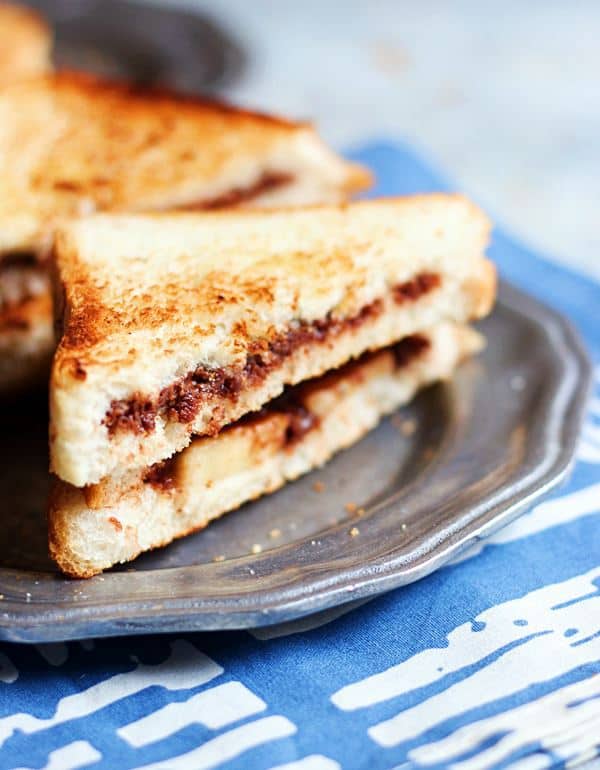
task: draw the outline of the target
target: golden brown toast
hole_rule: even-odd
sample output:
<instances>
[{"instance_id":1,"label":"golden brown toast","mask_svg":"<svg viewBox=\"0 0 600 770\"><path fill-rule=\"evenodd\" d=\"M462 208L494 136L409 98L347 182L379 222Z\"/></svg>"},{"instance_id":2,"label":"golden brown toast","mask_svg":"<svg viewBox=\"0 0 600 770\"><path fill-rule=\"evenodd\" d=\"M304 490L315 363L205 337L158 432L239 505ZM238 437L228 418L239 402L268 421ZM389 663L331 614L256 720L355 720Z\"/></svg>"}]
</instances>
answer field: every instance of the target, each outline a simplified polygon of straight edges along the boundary
<instances>
[{"instance_id":1,"label":"golden brown toast","mask_svg":"<svg viewBox=\"0 0 600 770\"><path fill-rule=\"evenodd\" d=\"M96 210L139 210L173 208L215 208L248 205L264 206L300 202L331 202L343 200L371 182L366 170L342 160L322 143L312 127L163 91L145 91L79 74L59 73L0 89L0 305L5 272L15 284L15 265L5 266L18 254L43 258L50 247L55 226L63 219ZM48 363L52 348L52 334L40 334L41 319L37 315L29 326L38 344L29 343L25 326L19 335L23 345L38 352L39 362L33 369L37 378L41 366ZM13 366L25 374L13 337L0 342L0 391ZM29 13L16 11L13 17L29 19ZM49 333L52 321L49 313L43 323ZM30 307L24 295L21 316ZM3 11L0 5L0 42L2 33ZM25 272L21 284L30 276ZM27 384L21 375L17 381Z\"/></svg>"},{"instance_id":2,"label":"golden brown toast","mask_svg":"<svg viewBox=\"0 0 600 770\"><path fill-rule=\"evenodd\" d=\"M56 286L64 331L55 356L50 386L52 471L75 486L95 483L119 468L144 467L166 458L185 447L194 435L212 435L247 412L257 410L288 386L319 375L349 360L446 319L461 322L487 314L495 296L495 271L484 255L490 225L484 214L462 196L428 195L290 210L142 216L97 216L73 222L59 230L56 241Z\"/></svg>"},{"instance_id":3,"label":"golden brown toast","mask_svg":"<svg viewBox=\"0 0 600 770\"><path fill-rule=\"evenodd\" d=\"M370 175L362 168L341 159L321 142L311 125L292 122L208 101L157 90L143 90L121 83L102 80L87 75L64 72L30 80L0 89L0 156L3 172L0 176L0 254L28 251L39 252L48 247L55 226L66 218L96 211L138 211L186 207L212 207L252 201L257 204L338 201L370 184Z\"/></svg>"}]
</instances>

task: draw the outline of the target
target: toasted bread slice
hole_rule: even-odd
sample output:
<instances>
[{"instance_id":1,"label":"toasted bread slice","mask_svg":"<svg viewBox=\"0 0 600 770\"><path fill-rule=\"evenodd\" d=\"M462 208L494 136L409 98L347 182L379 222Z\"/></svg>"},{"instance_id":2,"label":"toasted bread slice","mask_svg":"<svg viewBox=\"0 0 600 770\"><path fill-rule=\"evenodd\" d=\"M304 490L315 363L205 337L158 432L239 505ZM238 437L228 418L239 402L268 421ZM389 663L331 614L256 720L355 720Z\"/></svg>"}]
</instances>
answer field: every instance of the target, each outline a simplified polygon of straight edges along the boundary
<instances>
[{"instance_id":1,"label":"toasted bread slice","mask_svg":"<svg viewBox=\"0 0 600 770\"><path fill-rule=\"evenodd\" d=\"M385 416L409 400L418 389L431 382L449 377L461 359L482 349L483 337L468 327L445 323L401 341L396 347L366 355L339 370L292 388L257 414L250 415L211 438L195 438L191 444L167 463L81 489L57 480L51 493L48 522L50 553L63 572L76 577L89 577L115 564L131 560L144 551L161 546L201 528L220 515L273 490L326 462L334 453L355 443Z\"/></svg>"},{"instance_id":2,"label":"toasted bread slice","mask_svg":"<svg viewBox=\"0 0 600 770\"><path fill-rule=\"evenodd\" d=\"M56 244L57 281L64 331L55 356L50 387L51 423L51 470L76 487L96 483L119 468L145 467L170 456L187 445L193 435L216 434L222 427L259 408L293 384L320 375L369 350L377 349L442 320L465 321L488 313L495 295L495 271L483 255L490 224L481 211L461 196L430 195L283 211L239 212L171 216L98 216L74 222L59 231Z\"/></svg>"},{"instance_id":3,"label":"toasted bread slice","mask_svg":"<svg viewBox=\"0 0 600 770\"><path fill-rule=\"evenodd\" d=\"M0 88L0 270L0 296L4 263L29 253L41 260L48 251L55 225L64 218L95 210L142 210L174 207L217 208L244 204L264 206L302 202L336 202L369 185L371 176L365 169L342 160L322 144L312 127L164 92L146 92L86 76L65 73L35 78L13 87ZM0 344L0 391L6 379L28 385L25 375L29 368L36 381L42 366L47 365L53 348L50 314L44 320L38 314L27 327L22 326L18 338L28 353L24 360L13 333ZM3 34L24 45L25 34L17 35L17 23L42 33L43 24L27 11L0 6L0 71L4 65ZM25 283L31 270L18 279L17 262L9 268L12 284ZM22 318L32 306L24 296L20 312ZM34 70L36 56L26 59ZM50 296L43 306L50 310Z\"/></svg>"},{"instance_id":4,"label":"toasted bread slice","mask_svg":"<svg viewBox=\"0 0 600 770\"><path fill-rule=\"evenodd\" d=\"M283 192L285 202L339 201L370 184L370 174L363 168L342 160L322 143L310 125L295 123L215 103L155 90L150 92L80 74L58 73L0 89L0 156L3 160L0 178L0 254L44 250L50 242L55 225L63 219L95 211L142 211L182 207L213 207L251 201L259 204L275 202Z\"/></svg>"},{"instance_id":5,"label":"toasted bread slice","mask_svg":"<svg viewBox=\"0 0 600 770\"><path fill-rule=\"evenodd\" d=\"M52 44L52 37L50 29L41 16L26 7L0 2L0 86L47 73L51 68L50 56Z\"/></svg>"}]
</instances>

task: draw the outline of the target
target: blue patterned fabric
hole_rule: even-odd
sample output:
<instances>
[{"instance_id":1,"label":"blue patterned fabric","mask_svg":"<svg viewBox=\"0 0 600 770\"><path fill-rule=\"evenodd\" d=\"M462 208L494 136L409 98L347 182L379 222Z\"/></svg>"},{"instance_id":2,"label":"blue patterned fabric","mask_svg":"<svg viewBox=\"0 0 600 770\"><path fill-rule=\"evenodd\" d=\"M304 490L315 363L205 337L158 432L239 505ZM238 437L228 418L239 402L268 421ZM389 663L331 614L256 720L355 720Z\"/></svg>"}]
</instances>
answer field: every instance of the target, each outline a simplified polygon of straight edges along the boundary
<instances>
[{"instance_id":1,"label":"blue patterned fabric","mask_svg":"<svg viewBox=\"0 0 600 770\"><path fill-rule=\"evenodd\" d=\"M600 743L600 285L546 261L498 229L490 252L504 277L569 315L584 336L596 363L595 392L580 443L577 464L568 485L501 532L426 579L353 608L343 608L279 627L259 631L120 639L40 646L0 645L0 768L75 768L192 768L330 770L337 768L454 767L464 770L512 766L525 770L583 762L596 756ZM379 195L424 191L449 187L406 147L375 143L353 154L376 170Z\"/></svg>"}]
</instances>

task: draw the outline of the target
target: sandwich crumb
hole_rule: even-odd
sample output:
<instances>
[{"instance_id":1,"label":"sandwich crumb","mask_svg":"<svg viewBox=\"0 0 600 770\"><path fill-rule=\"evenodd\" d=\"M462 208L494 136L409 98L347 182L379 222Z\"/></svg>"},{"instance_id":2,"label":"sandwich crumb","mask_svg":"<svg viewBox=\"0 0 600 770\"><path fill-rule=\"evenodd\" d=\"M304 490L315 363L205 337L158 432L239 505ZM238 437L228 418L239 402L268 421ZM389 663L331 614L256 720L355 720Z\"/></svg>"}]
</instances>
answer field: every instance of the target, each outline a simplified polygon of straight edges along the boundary
<instances>
[{"instance_id":1,"label":"sandwich crumb","mask_svg":"<svg viewBox=\"0 0 600 770\"><path fill-rule=\"evenodd\" d=\"M270 529L269 536L272 540L273 539L279 538L282 534L281 529L277 528Z\"/></svg>"},{"instance_id":2,"label":"sandwich crumb","mask_svg":"<svg viewBox=\"0 0 600 770\"><path fill-rule=\"evenodd\" d=\"M251 549L251 553L254 554L258 554L262 552L262 547L260 544L256 543L252 545Z\"/></svg>"},{"instance_id":3,"label":"sandwich crumb","mask_svg":"<svg viewBox=\"0 0 600 770\"><path fill-rule=\"evenodd\" d=\"M391 424L396 430L401 431L401 430L404 420L399 414L394 414L390 419Z\"/></svg>"},{"instance_id":4,"label":"sandwich crumb","mask_svg":"<svg viewBox=\"0 0 600 770\"><path fill-rule=\"evenodd\" d=\"M349 530L349 534L351 537L355 537L359 535L360 533L359 529L355 526Z\"/></svg>"},{"instance_id":5,"label":"sandwich crumb","mask_svg":"<svg viewBox=\"0 0 600 770\"><path fill-rule=\"evenodd\" d=\"M403 522L402 524L401 522L401 530L404 531L407 529L407 524Z\"/></svg>"},{"instance_id":6,"label":"sandwich crumb","mask_svg":"<svg viewBox=\"0 0 600 770\"><path fill-rule=\"evenodd\" d=\"M321 481L315 481L313 484L313 490L318 493L322 493L325 489L325 484Z\"/></svg>"},{"instance_id":7,"label":"sandwich crumb","mask_svg":"<svg viewBox=\"0 0 600 770\"><path fill-rule=\"evenodd\" d=\"M358 508L357 504L353 502L349 502L345 504L345 508L348 513L352 514L356 513L356 512Z\"/></svg>"},{"instance_id":8,"label":"sandwich crumb","mask_svg":"<svg viewBox=\"0 0 600 770\"><path fill-rule=\"evenodd\" d=\"M225 556L222 554L218 554L213 557L213 562L222 562L225 560Z\"/></svg>"},{"instance_id":9,"label":"sandwich crumb","mask_svg":"<svg viewBox=\"0 0 600 770\"><path fill-rule=\"evenodd\" d=\"M4 599L4 595L2 594L0 594L0 600L3 600Z\"/></svg>"},{"instance_id":10,"label":"sandwich crumb","mask_svg":"<svg viewBox=\"0 0 600 770\"><path fill-rule=\"evenodd\" d=\"M400 431L403 436L408 437L412 436L416 432L417 426L416 420L412 419L407 419L401 424Z\"/></svg>"},{"instance_id":11,"label":"sandwich crumb","mask_svg":"<svg viewBox=\"0 0 600 770\"><path fill-rule=\"evenodd\" d=\"M356 515L360 517L364 516L366 512L364 508L360 507L356 512Z\"/></svg>"},{"instance_id":12,"label":"sandwich crumb","mask_svg":"<svg viewBox=\"0 0 600 770\"><path fill-rule=\"evenodd\" d=\"M413 418L403 418L401 415L397 414L391 417L391 423L398 432L405 437L410 437L416 432L417 426L417 421Z\"/></svg>"}]
</instances>

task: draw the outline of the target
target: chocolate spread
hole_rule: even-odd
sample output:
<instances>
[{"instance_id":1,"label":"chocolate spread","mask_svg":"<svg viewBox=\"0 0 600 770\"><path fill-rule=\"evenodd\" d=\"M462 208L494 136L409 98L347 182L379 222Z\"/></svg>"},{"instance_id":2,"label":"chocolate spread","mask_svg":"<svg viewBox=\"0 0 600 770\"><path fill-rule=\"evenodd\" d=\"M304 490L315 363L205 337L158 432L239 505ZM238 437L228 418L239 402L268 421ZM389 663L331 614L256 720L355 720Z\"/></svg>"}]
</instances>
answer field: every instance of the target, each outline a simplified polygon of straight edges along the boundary
<instances>
[{"instance_id":1,"label":"chocolate spread","mask_svg":"<svg viewBox=\"0 0 600 770\"><path fill-rule=\"evenodd\" d=\"M152 486L161 490L167 491L175 488L175 466L174 457L169 459L156 463L147 469L143 477L143 482L151 484Z\"/></svg>"},{"instance_id":2,"label":"chocolate spread","mask_svg":"<svg viewBox=\"0 0 600 770\"><path fill-rule=\"evenodd\" d=\"M182 206L179 210L190 211L210 210L235 206L249 201L269 191L289 185L294 181L293 175L281 172L266 172L253 184L246 187L236 187L218 196Z\"/></svg>"},{"instance_id":3,"label":"chocolate spread","mask_svg":"<svg viewBox=\"0 0 600 770\"><path fill-rule=\"evenodd\" d=\"M424 272L417 275L415 278L394 287L393 292L394 300L398 305L408 301L415 301L423 295L439 287L441 283L441 279L439 275L434 273Z\"/></svg>"},{"instance_id":4,"label":"chocolate spread","mask_svg":"<svg viewBox=\"0 0 600 770\"><path fill-rule=\"evenodd\" d=\"M283 414L289 417L283 440L283 448L290 448L320 424L320 418L310 411L303 399L303 393L321 378L316 379L296 386L286 388L284 392L257 412L246 414L235 423L224 428L224 432L236 425L249 424L273 414ZM430 348L430 341L425 335L415 334L406 337L390 348L394 356L395 364L398 369L406 366ZM161 491L168 491L175 488L175 474L176 456L150 466L144 475L142 480ZM377 356L378 352L364 354L358 361L349 363L339 371L341 377L345 370L351 370L371 358Z\"/></svg>"},{"instance_id":5,"label":"chocolate spread","mask_svg":"<svg viewBox=\"0 0 600 770\"><path fill-rule=\"evenodd\" d=\"M423 335L415 334L406 337L396 344L392 349L394 356L396 367L399 368L405 367L429 349L431 344L429 338Z\"/></svg>"},{"instance_id":6,"label":"chocolate spread","mask_svg":"<svg viewBox=\"0 0 600 770\"><path fill-rule=\"evenodd\" d=\"M103 421L111 436L120 430L148 434L154 431L156 416L186 424L193 421L203 403L209 400L226 400L235 401L242 390L260 385L272 370L280 366L298 348L309 343L320 343L336 337L345 330L356 328L368 320L377 317L383 310L383 301L378 299L363 308L354 316L343 319L329 317L311 322L300 321L270 340L257 340L251 344L244 365L218 368L208 368L201 366L162 390L156 400L138 393L128 399L113 401ZM440 279L436 274L422 273L410 281L394 287L393 294L396 302L414 301L440 284ZM211 431L213 435L219 431L219 424Z\"/></svg>"},{"instance_id":7,"label":"chocolate spread","mask_svg":"<svg viewBox=\"0 0 600 770\"><path fill-rule=\"evenodd\" d=\"M135 433L149 433L153 431L155 427L156 408L150 400L139 396L126 400L113 400L110 410L106 414L103 424L107 425L111 434L115 433L120 429L126 431L131 431Z\"/></svg>"},{"instance_id":8,"label":"chocolate spread","mask_svg":"<svg viewBox=\"0 0 600 770\"><path fill-rule=\"evenodd\" d=\"M35 254L27 251L21 252L16 251L6 254L0 258L0 271L13 267L32 267L38 265L39 261Z\"/></svg>"}]
</instances>

